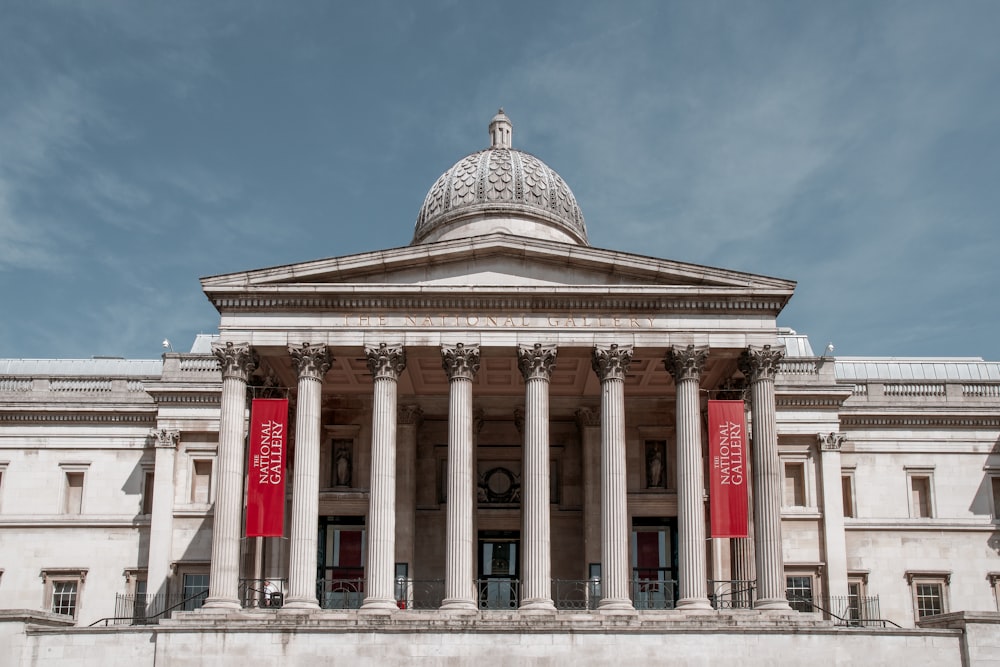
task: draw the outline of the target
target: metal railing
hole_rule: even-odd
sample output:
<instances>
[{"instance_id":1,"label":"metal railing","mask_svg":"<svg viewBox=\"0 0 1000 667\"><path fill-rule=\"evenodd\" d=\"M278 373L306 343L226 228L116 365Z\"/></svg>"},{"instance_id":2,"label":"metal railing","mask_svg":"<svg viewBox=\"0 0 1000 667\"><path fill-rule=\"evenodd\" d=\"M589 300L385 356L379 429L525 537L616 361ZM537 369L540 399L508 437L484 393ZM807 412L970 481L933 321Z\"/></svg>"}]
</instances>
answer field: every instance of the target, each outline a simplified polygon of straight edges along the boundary
<instances>
[{"instance_id":1,"label":"metal railing","mask_svg":"<svg viewBox=\"0 0 1000 667\"><path fill-rule=\"evenodd\" d=\"M157 625L161 619L170 618L173 612L178 610L185 611L200 608L208 596L208 590L204 590L190 596L170 595L163 594L152 595L116 594L115 615L97 620L89 626L93 627L101 624L105 626L114 625Z\"/></svg>"},{"instance_id":2,"label":"metal railing","mask_svg":"<svg viewBox=\"0 0 1000 667\"><path fill-rule=\"evenodd\" d=\"M357 609L361 607L365 596L365 578L350 578L348 579L318 579L317 584L317 594L320 607L324 609Z\"/></svg>"},{"instance_id":3,"label":"metal railing","mask_svg":"<svg viewBox=\"0 0 1000 667\"><path fill-rule=\"evenodd\" d=\"M809 612L819 612L828 618L835 621L837 625L849 627L877 627L884 628L891 625L897 628L901 626L892 621L881 617L878 596L833 596L814 598L787 594L786 597L794 610Z\"/></svg>"},{"instance_id":4,"label":"metal railing","mask_svg":"<svg viewBox=\"0 0 1000 667\"><path fill-rule=\"evenodd\" d=\"M599 578L580 580L565 580L553 579L552 584L552 594L555 607L559 610L591 610L596 609L601 598L601 582Z\"/></svg>"},{"instance_id":5,"label":"metal railing","mask_svg":"<svg viewBox=\"0 0 1000 667\"><path fill-rule=\"evenodd\" d=\"M510 610L518 608L520 600L520 580L513 578L499 577L475 580L480 610Z\"/></svg>"},{"instance_id":6,"label":"metal railing","mask_svg":"<svg viewBox=\"0 0 1000 667\"><path fill-rule=\"evenodd\" d=\"M711 606L715 609L752 609L755 599L756 580L708 580Z\"/></svg>"},{"instance_id":7,"label":"metal railing","mask_svg":"<svg viewBox=\"0 0 1000 667\"><path fill-rule=\"evenodd\" d=\"M668 579L633 577L631 584L632 588L632 597L633 607L637 610L652 610L671 609L675 608L677 580Z\"/></svg>"},{"instance_id":8,"label":"metal railing","mask_svg":"<svg viewBox=\"0 0 1000 667\"><path fill-rule=\"evenodd\" d=\"M444 598L444 579L418 580L400 577L395 580L395 594L397 605L400 609L433 610L440 607Z\"/></svg>"},{"instance_id":9,"label":"metal railing","mask_svg":"<svg viewBox=\"0 0 1000 667\"><path fill-rule=\"evenodd\" d=\"M282 578L249 579L245 578L239 580L239 597L243 608L277 609L283 607L284 597L284 592L287 588L287 580Z\"/></svg>"}]
</instances>

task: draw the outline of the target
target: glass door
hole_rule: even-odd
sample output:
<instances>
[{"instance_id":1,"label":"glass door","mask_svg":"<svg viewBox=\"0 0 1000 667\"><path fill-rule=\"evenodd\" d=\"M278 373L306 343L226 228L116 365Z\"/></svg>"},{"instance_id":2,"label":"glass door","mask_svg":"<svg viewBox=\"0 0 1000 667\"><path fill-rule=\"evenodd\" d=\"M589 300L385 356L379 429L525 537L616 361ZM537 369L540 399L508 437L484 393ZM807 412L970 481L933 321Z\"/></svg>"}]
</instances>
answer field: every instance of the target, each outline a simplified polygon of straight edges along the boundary
<instances>
[{"instance_id":1,"label":"glass door","mask_svg":"<svg viewBox=\"0 0 1000 667\"><path fill-rule=\"evenodd\" d=\"M517 609L519 602L519 533L512 531L497 532L481 531L479 535L479 604L481 609Z\"/></svg>"}]
</instances>

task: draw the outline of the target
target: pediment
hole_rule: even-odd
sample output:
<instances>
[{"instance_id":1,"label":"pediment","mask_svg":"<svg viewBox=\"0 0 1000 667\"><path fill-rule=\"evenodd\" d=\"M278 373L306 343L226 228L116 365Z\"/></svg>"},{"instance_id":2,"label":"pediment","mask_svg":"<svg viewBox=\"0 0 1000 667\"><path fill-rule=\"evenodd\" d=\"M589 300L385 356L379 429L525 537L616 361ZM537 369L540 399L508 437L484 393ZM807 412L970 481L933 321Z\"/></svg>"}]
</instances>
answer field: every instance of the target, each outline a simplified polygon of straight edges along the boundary
<instances>
[{"instance_id":1,"label":"pediment","mask_svg":"<svg viewBox=\"0 0 1000 667\"><path fill-rule=\"evenodd\" d=\"M205 278L201 281L206 292L248 289L256 292L309 286L364 285L368 286L446 288L463 287L530 288L591 286L654 288L680 287L758 292L762 290L792 293L793 281L596 248L499 234L484 236L370 252Z\"/></svg>"}]
</instances>

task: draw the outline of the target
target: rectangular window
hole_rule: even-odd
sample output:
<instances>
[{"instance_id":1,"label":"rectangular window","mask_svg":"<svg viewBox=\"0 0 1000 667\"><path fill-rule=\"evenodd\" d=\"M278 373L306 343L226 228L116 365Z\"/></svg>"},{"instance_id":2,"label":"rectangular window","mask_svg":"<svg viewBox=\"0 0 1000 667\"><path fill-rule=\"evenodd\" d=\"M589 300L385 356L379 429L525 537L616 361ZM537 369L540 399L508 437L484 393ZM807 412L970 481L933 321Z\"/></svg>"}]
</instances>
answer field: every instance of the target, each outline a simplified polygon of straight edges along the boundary
<instances>
[{"instance_id":1,"label":"rectangular window","mask_svg":"<svg viewBox=\"0 0 1000 667\"><path fill-rule=\"evenodd\" d=\"M856 516L855 511L854 488L853 475L849 474L842 475L843 516L846 518L852 518Z\"/></svg>"},{"instance_id":2,"label":"rectangular window","mask_svg":"<svg viewBox=\"0 0 1000 667\"><path fill-rule=\"evenodd\" d=\"M212 465L211 460L194 460L192 468L191 502L199 504L209 504L211 496L211 487Z\"/></svg>"},{"instance_id":3,"label":"rectangular window","mask_svg":"<svg viewBox=\"0 0 1000 667\"><path fill-rule=\"evenodd\" d=\"M911 502L911 516L915 518L930 518L932 515L931 492L930 476L924 476L912 475L910 478Z\"/></svg>"},{"instance_id":4,"label":"rectangular window","mask_svg":"<svg viewBox=\"0 0 1000 667\"><path fill-rule=\"evenodd\" d=\"M795 575L791 576L786 576L786 596L792 609L801 612L810 612L814 611L813 604L813 577L806 575Z\"/></svg>"},{"instance_id":5,"label":"rectangular window","mask_svg":"<svg viewBox=\"0 0 1000 667\"><path fill-rule=\"evenodd\" d=\"M905 573L911 588L913 602L914 616L917 620L925 617L948 612L947 588L950 582L950 572L914 572Z\"/></svg>"},{"instance_id":6,"label":"rectangular window","mask_svg":"<svg viewBox=\"0 0 1000 667\"><path fill-rule=\"evenodd\" d=\"M191 573L183 575L182 586L182 590L183 610L188 611L200 608L203 605L209 589L209 574L205 573Z\"/></svg>"},{"instance_id":7,"label":"rectangular window","mask_svg":"<svg viewBox=\"0 0 1000 667\"><path fill-rule=\"evenodd\" d=\"M155 476L153 471L146 471L144 475L144 480L142 494L141 513L145 515L151 515L153 508L153 497Z\"/></svg>"},{"instance_id":8,"label":"rectangular window","mask_svg":"<svg viewBox=\"0 0 1000 667\"><path fill-rule=\"evenodd\" d=\"M993 506L993 519L1000 519L1000 476L994 476L990 478L991 482L991 486Z\"/></svg>"},{"instance_id":9,"label":"rectangular window","mask_svg":"<svg viewBox=\"0 0 1000 667\"><path fill-rule=\"evenodd\" d=\"M64 614L75 618L77 609L78 585L78 581L53 581L52 587L51 612L59 614Z\"/></svg>"},{"instance_id":10,"label":"rectangular window","mask_svg":"<svg viewBox=\"0 0 1000 667\"><path fill-rule=\"evenodd\" d=\"M63 512L67 514L78 515L82 513L82 506L84 482L84 472L65 472L65 479L64 502Z\"/></svg>"},{"instance_id":11,"label":"rectangular window","mask_svg":"<svg viewBox=\"0 0 1000 667\"><path fill-rule=\"evenodd\" d=\"M806 503L805 500L805 464L802 462L784 462L784 505L787 507L804 507Z\"/></svg>"}]
</instances>

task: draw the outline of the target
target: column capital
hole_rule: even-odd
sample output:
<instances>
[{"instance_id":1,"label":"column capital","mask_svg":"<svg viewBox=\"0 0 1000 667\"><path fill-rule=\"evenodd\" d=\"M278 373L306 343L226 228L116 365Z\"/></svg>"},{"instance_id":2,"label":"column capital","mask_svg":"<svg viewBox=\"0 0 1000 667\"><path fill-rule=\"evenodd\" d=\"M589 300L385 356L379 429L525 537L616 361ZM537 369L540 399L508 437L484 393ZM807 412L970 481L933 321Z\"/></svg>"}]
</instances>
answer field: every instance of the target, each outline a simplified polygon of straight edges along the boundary
<instances>
[{"instance_id":1,"label":"column capital","mask_svg":"<svg viewBox=\"0 0 1000 667\"><path fill-rule=\"evenodd\" d=\"M399 425L418 425L422 422L424 413L418 405L405 405L398 408L397 420Z\"/></svg>"},{"instance_id":2,"label":"column capital","mask_svg":"<svg viewBox=\"0 0 1000 667\"><path fill-rule=\"evenodd\" d=\"M632 344L626 345L612 344L608 345L594 345L592 360L592 366L600 381L611 380L623 380L627 372L632 358L633 348Z\"/></svg>"},{"instance_id":3,"label":"column capital","mask_svg":"<svg viewBox=\"0 0 1000 667\"><path fill-rule=\"evenodd\" d=\"M832 432L827 434L821 433L817 435L822 451L840 451L846 439L846 433Z\"/></svg>"},{"instance_id":4,"label":"column capital","mask_svg":"<svg viewBox=\"0 0 1000 667\"><path fill-rule=\"evenodd\" d=\"M376 346L365 346L365 350L368 366L375 379L386 379L397 380L399 376L406 367L406 358L405 351L402 345L389 345L383 342Z\"/></svg>"},{"instance_id":5,"label":"column capital","mask_svg":"<svg viewBox=\"0 0 1000 667\"><path fill-rule=\"evenodd\" d=\"M673 347L669 348L664 359L664 366L674 379L675 383L688 379L699 380L710 349L706 346L696 346L692 344L683 348Z\"/></svg>"},{"instance_id":6,"label":"column capital","mask_svg":"<svg viewBox=\"0 0 1000 667\"><path fill-rule=\"evenodd\" d=\"M219 361L223 378L234 377L246 382L251 372L257 368L259 361L256 351L247 343L234 343L230 341L225 343L212 343L212 352Z\"/></svg>"},{"instance_id":7,"label":"column capital","mask_svg":"<svg viewBox=\"0 0 1000 667\"><path fill-rule=\"evenodd\" d=\"M765 379L773 381L778 370L780 360L784 357L785 348L780 346L763 345L765 346L748 346L743 352L739 360L739 368L750 383Z\"/></svg>"},{"instance_id":8,"label":"column capital","mask_svg":"<svg viewBox=\"0 0 1000 667\"><path fill-rule=\"evenodd\" d=\"M154 429L150 431L149 436L154 442L154 446L158 448L165 448L176 449L180 435L179 431L175 430L161 429Z\"/></svg>"},{"instance_id":9,"label":"column capital","mask_svg":"<svg viewBox=\"0 0 1000 667\"><path fill-rule=\"evenodd\" d=\"M551 374L555 366L558 348L554 345L544 345L539 342L531 346L523 344L518 346L518 365L525 381L533 379L542 379L547 381L551 379Z\"/></svg>"},{"instance_id":10,"label":"column capital","mask_svg":"<svg viewBox=\"0 0 1000 667\"><path fill-rule=\"evenodd\" d=\"M298 371L298 379L313 379L322 381L323 377L330 368L333 360L326 345L314 344L305 342L299 345L289 345L288 350Z\"/></svg>"},{"instance_id":11,"label":"column capital","mask_svg":"<svg viewBox=\"0 0 1000 667\"><path fill-rule=\"evenodd\" d=\"M480 365L480 352L478 344L468 344L458 343L454 345L442 345L441 350L443 367L450 380L460 379L473 380L478 372Z\"/></svg>"},{"instance_id":12,"label":"column capital","mask_svg":"<svg viewBox=\"0 0 1000 667\"><path fill-rule=\"evenodd\" d=\"M574 411L578 426L581 430L584 428L596 428L600 426L600 416L598 411L587 407L581 407Z\"/></svg>"}]
</instances>

